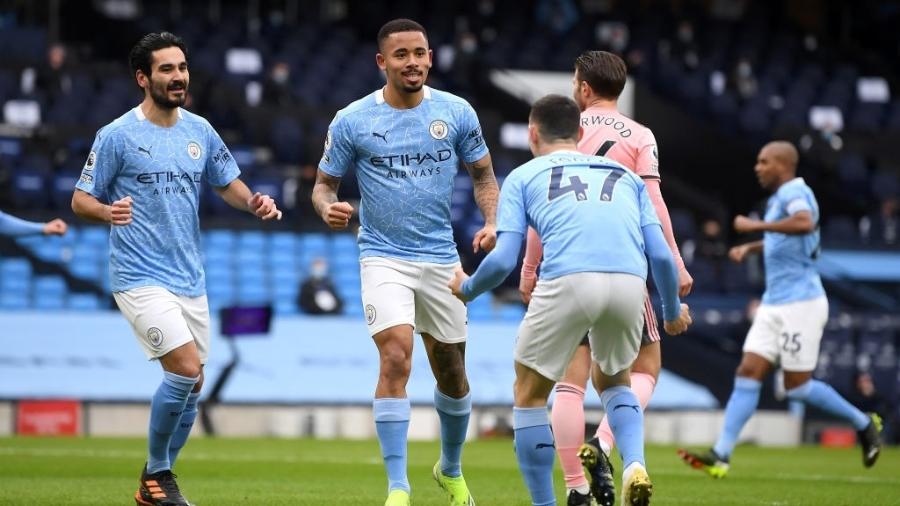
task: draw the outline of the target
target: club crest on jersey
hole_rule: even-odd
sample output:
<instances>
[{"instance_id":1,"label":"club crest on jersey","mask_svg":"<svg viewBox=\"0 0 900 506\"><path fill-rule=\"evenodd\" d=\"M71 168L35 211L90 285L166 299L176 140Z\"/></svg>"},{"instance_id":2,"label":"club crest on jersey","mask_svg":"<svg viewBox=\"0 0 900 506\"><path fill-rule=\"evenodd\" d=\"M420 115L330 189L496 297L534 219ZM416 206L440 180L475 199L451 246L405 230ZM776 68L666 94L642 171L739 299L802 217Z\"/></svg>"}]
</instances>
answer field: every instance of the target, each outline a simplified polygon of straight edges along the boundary
<instances>
[{"instance_id":1,"label":"club crest on jersey","mask_svg":"<svg viewBox=\"0 0 900 506\"><path fill-rule=\"evenodd\" d=\"M365 308L366 319L368 324L371 325L375 322L376 316L376 311L374 306L368 303Z\"/></svg>"},{"instance_id":2,"label":"club crest on jersey","mask_svg":"<svg viewBox=\"0 0 900 506\"><path fill-rule=\"evenodd\" d=\"M188 143L187 148L188 153L191 158L195 160L199 159L201 155L201 146L197 143L192 141Z\"/></svg>"},{"instance_id":3,"label":"club crest on jersey","mask_svg":"<svg viewBox=\"0 0 900 506\"><path fill-rule=\"evenodd\" d=\"M94 151L91 151L87 159L84 169L88 171L93 170L95 163L96 159L96 155Z\"/></svg>"},{"instance_id":4,"label":"club crest on jersey","mask_svg":"<svg viewBox=\"0 0 900 506\"><path fill-rule=\"evenodd\" d=\"M436 140L441 140L447 137L449 130L448 126L446 122L442 120L434 120L429 127L429 132L432 137Z\"/></svg>"},{"instance_id":5,"label":"club crest on jersey","mask_svg":"<svg viewBox=\"0 0 900 506\"><path fill-rule=\"evenodd\" d=\"M159 347L162 343L163 337L163 333L159 328L155 327L150 327L147 332L147 336L148 340L153 347Z\"/></svg>"}]
</instances>

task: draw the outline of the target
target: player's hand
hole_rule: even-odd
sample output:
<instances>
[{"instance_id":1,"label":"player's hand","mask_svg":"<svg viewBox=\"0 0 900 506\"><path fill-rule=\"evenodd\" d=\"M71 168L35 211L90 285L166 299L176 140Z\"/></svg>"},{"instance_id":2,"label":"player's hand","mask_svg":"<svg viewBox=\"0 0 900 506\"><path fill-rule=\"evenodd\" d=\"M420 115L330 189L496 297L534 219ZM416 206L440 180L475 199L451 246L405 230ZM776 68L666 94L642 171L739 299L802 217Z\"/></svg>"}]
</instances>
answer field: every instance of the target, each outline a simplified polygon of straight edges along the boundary
<instances>
[{"instance_id":1,"label":"player's hand","mask_svg":"<svg viewBox=\"0 0 900 506\"><path fill-rule=\"evenodd\" d=\"M473 245L473 251L477 253L482 250L488 253L494 249L497 239L496 225L487 224L475 234L472 245Z\"/></svg>"},{"instance_id":2,"label":"player's hand","mask_svg":"<svg viewBox=\"0 0 900 506\"><path fill-rule=\"evenodd\" d=\"M67 224L62 220L57 218L50 221L44 224L43 229L43 235L64 235L67 230Z\"/></svg>"},{"instance_id":3,"label":"player's hand","mask_svg":"<svg viewBox=\"0 0 900 506\"><path fill-rule=\"evenodd\" d=\"M354 209L348 202L335 202L329 204L325 210L323 219L328 226L334 230L341 230L349 226L349 221L352 216Z\"/></svg>"},{"instance_id":4,"label":"player's hand","mask_svg":"<svg viewBox=\"0 0 900 506\"><path fill-rule=\"evenodd\" d=\"M526 305L530 303L531 297L536 284L536 276L535 272L528 272L523 268L520 276L519 291L522 300Z\"/></svg>"},{"instance_id":5,"label":"player's hand","mask_svg":"<svg viewBox=\"0 0 900 506\"><path fill-rule=\"evenodd\" d=\"M692 323L692 318L687 304L682 303L680 308L681 310L679 317L673 321L664 321L664 328L667 334L674 336L685 332Z\"/></svg>"},{"instance_id":6,"label":"player's hand","mask_svg":"<svg viewBox=\"0 0 900 506\"><path fill-rule=\"evenodd\" d=\"M120 226L129 225L132 221L132 209L133 199L129 196L127 196L114 202L108 206L109 210L109 222L113 225Z\"/></svg>"},{"instance_id":7,"label":"player's hand","mask_svg":"<svg viewBox=\"0 0 900 506\"><path fill-rule=\"evenodd\" d=\"M744 245L740 245L730 248L728 255L733 262L740 263L744 260L749 251L749 247L745 244Z\"/></svg>"},{"instance_id":8,"label":"player's hand","mask_svg":"<svg viewBox=\"0 0 900 506\"><path fill-rule=\"evenodd\" d=\"M683 298L690 294L693 284L693 279L685 267L679 270L678 278L679 286L679 297Z\"/></svg>"},{"instance_id":9,"label":"player's hand","mask_svg":"<svg viewBox=\"0 0 900 506\"><path fill-rule=\"evenodd\" d=\"M256 192L247 202L248 207L253 214L263 220L268 220L275 219L280 220L282 216L282 212L278 210L275 201L268 195L264 195L258 192Z\"/></svg>"},{"instance_id":10,"label":"player's hand","mask_svg":"<svg viewBox=\"0 0 900 506\"><path fill-rule=\"evenodd\" d=\"M457 265L453 277L449 280L448 286L455 297L456 297L465 304L469 301L462 292L462 285L469 277L463 270L461 266Z\"/></svg>"},{"instance_id":11,"label":"player's hand","mask_svg":"<svg viewBox=\"0 0 900 506\"><path fill-rule=\"evenodd\" d=\"M757 231L756 226L758 220L755 220L744 215L739 215L734 218L733 225L734 230L740 233L748 233Z\"/></svg>"}]
</instances>

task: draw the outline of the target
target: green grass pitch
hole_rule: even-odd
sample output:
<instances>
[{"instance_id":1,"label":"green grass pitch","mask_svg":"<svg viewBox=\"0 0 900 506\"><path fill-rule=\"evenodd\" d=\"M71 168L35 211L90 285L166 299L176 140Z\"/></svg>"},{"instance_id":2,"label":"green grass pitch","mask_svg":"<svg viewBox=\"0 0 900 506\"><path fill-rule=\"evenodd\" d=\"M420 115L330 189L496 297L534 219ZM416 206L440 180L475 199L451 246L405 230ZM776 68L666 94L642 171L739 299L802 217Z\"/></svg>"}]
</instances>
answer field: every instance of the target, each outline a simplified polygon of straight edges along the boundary
<instances>
[{"instance_id":1,"label":"green grass pitch","mask_svg":"<svg viewBox=\"0 0 900 506\"><path fill-rule=\"evenodd\" d=\"M186 447L176 469L184 494L198 506L255 505L382 505L386 486L376 441L349 441L193 438ZM885 449L874 469L862 469L859 449L828 449L808 447L784 449L738 447L729 477L716 481L686 467L678 460L674 447L652 446L647 449L648 466L654 485L653 505L868 505L900 505L900 448ZM143 439L81 438L0 438L0 505L134 505L132 497L145 455ZM510 439L472 442L464 450L464 473L479 506L501 505L524 506L531 504L518 472ZM411 443L409 453L413 506L446 505L444 497L429 475L440 450L437 443ZM564 487L557 465L556 490L562 506Z\"/></svg>"}]
</instances>

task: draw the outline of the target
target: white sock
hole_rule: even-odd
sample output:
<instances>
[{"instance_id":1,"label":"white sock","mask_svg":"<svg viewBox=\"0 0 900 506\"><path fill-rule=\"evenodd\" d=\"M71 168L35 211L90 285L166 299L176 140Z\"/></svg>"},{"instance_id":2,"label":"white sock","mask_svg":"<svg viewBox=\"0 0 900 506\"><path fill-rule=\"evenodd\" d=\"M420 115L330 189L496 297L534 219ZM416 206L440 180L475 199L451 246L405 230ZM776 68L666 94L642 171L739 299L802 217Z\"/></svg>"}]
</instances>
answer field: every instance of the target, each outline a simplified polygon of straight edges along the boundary
<instances>
[{"instance_id":1,"label":"white sock","mask_svg":"<svg viewBox=\"0 0 900 506\"><path fill-rule=\"evenodd\" d=\"M573 489L568 487L567 492L567 496L572 490L576 490L579 494L585 495L587 495L590 493L590 489L588 485L583 485Z\"/></svg>"},{"instance_id":2,"label":"white sock","mask_svg":"<svg viewBox=\"0 0 900 506\"><path fill-rule=\"evenodd\" d=\"M600 447L600 448L607 457L608 458L610 457L611 453L611 449L612 449L607 442L601 439L600 441L599 439Z\"/></svg>"},{"instance_id":3,"label":"white sock","mask_svg":"<svg viewBox=\"0 0 900 506\"><path fill-rule=\"evenodd\" d=\"M642 465L638 462L633 462L627 466L623 471L623 476L622 480L623 486L629 480L634 472L638 469L642 469L646 472Z\"/></svg>"}]
</instances>

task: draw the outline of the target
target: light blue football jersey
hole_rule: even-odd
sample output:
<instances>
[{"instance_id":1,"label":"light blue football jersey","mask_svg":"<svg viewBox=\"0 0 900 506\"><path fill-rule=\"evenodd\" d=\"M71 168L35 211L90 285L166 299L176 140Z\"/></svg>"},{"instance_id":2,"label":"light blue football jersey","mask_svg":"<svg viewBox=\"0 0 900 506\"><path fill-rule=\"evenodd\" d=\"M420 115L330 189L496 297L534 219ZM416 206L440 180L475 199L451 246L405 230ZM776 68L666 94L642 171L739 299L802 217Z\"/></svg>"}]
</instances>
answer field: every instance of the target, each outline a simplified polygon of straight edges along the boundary
<instances>
[{"instance_id":1,"label":"light blue football jersey","mask_svg":"<svg viewBox=\"0 0 900 506\"><path fill-rule=\"evenodd\" d=\"M544 258L541 264L540 279L551 279L576 272L612 272L632 274L646 279L648 269L642 227L660 223L643 181L631 171L608 158L581 154L574 151L559 151L535 158L511 172L503 183L498 211L498 232L516 232L525 235L529 225L535 228L541 238Z\"/></svg>"},{"instance_id":2,"label":"light blue football jersey","mask_svg":"<svg viewBox=\"0 0 900 506\"><path fill-rule=\"evenodd\" d=\"M765 222L779 221L801 211L809 211L816 226L814 231L802 235L771 232L764 232L764 259L766 275L766 289L761 302L768 304L780 304L816 298L825 294L816 266L820 246L819 217L819 208L814 195L803 179L798 177L782 184L774 194L769 198L765 215Z\"/></svg>"},{"instance_id":3,"label":"light blue football jersey","mask_svg":"<svg viewBox=\"0 0 900 506\"><path fill-rule=\"evenodd\" d=\"M160 286L176 294L193 297L205 294L205 278L202 259L198 213L200 185L204 180L213 186L224 187L240 175L239 168L219 135L204 118L181 109L177 123L171 127L161 127L147 120L140 108L136 107L103 128L98 132L76 188L109 203L128 196L133 197L132 223L124 226L112 226L110 234L110 270L112 291L117 292L143 286Z\"/></svg>"},{"instance_id":4,"label":"light blue football jersey","mask_svg":"<svg viewBox=\"0 0 900 506\"><path fill-rule=\"evenodd\" d=\"M355 168L362 197L359 213L361 228L359 235L360 257L387 257L413 261L444 264L458 262L458 255L453 236L450 217L451 194L460 159L467 163L475 162L488 154L476 113L466 101L451 94L425 87L423 101L415 108L403 110L393 108L385 102L382 89L350 104L337 113L329 128L319 169L333 177L343 177L349 169Z\"/></svg>"}]
</instances>

